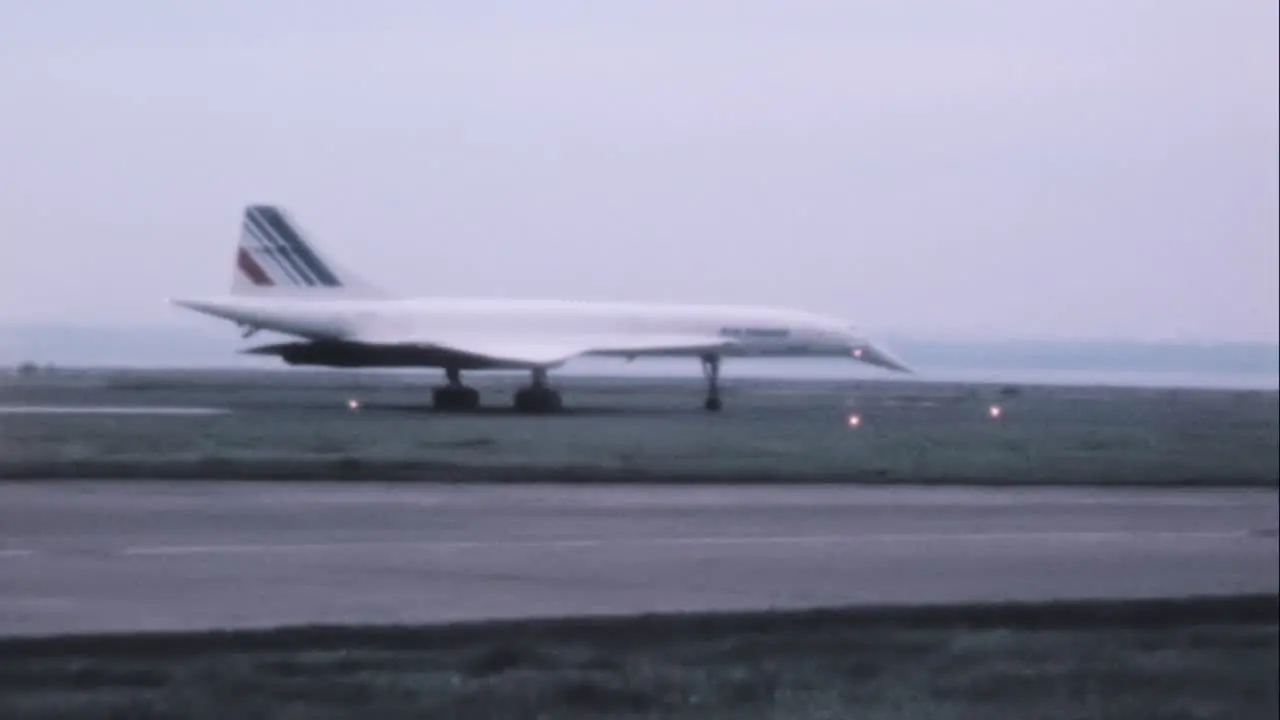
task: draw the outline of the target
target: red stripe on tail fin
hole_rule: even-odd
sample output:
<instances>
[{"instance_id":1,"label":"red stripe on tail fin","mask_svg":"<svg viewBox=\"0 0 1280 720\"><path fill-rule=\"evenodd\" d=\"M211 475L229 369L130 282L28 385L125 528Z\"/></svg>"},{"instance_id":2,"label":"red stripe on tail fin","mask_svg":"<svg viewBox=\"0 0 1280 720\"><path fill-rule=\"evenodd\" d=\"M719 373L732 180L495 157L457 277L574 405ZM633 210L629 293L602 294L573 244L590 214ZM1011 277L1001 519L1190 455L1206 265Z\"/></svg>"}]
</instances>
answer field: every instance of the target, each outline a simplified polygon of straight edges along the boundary
<instances>
[{"instance_id":1,"label":"red stripe on tail fin","mask_svg":"<svg viewBox=\"0 0 1280 720\"><path fill-rule=\"evenodd\" d=\"M261 267L252 257L246 249L242 247L238 250L237 263L238 267L256 286L273 286L274 283Z\"/></svg>"}]
</instances>

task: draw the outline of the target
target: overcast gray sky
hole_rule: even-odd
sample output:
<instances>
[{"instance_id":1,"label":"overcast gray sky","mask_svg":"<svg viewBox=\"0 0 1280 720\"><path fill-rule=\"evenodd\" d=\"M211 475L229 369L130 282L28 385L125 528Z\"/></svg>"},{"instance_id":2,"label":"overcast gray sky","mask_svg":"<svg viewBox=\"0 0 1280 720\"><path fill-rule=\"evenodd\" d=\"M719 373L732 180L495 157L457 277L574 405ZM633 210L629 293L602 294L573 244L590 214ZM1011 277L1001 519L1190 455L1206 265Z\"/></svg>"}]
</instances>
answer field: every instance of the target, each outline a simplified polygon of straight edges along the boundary
<instances>
[{"instance_id":1,"label":"overcast gray sky","mask_svg":"<svg viewBox=\"0 0 1280 720\"><path fill-rule=\"evenodd\" d=\"M878 331L988 337L1278 339L1279 192L1277 3L1267 0L1077 0L908 2L692 0L427 3L420 0L225 0L201 4L154 0L0 0L0 321L102 324L205 323L162 304L166 296L226 291L241 207L252 200L284 204L328 253L395 289L414 294L769 303L833 313Z\"/></svg>"}]
</instances>

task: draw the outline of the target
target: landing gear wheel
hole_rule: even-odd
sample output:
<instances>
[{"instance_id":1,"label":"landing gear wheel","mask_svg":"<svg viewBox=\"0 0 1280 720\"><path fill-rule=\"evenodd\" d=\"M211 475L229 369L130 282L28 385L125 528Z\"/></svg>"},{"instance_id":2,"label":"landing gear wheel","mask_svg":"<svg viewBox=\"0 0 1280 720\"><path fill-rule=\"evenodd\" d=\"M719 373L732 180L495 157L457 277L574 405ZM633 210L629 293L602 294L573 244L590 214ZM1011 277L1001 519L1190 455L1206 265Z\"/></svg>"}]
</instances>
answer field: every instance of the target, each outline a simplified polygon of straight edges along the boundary
<instances>
[{"instance_id":1,"label":"landing gear wheel","mask_svg":"<svg viewBox=\"0 0 1280 720\"><path fill-rule=\"evenodd\" d=\"M519 390L515 395L514 403L516 411L526 413L547 413L556 412L562 409L562 401L559 393L546 387L529 387Z\"/></svg>"},{"instance_id":2,"label":"landing gear wheel","mask_svg":"<svg viewBox=\"0 0 1280 720\"><path fill-rule=\"evenodd\" d=\"M456 412L461 411L473 411L478 409L480 404L478 391L473 388L462 386L444 386L433 390L433 406L436 410Z\"/></svg>"},{"instance_id":3,"label":"landing gear wheel","mask_svg":"<svg viewBox=\"0 0 1280 720\"><path fill-rule=\"evenodd\" d=\"M719 397L708 397L704 403L704 408L709 411L714 412L719 412L722 408L722 403Z\"/></svg>"}]
</instances>

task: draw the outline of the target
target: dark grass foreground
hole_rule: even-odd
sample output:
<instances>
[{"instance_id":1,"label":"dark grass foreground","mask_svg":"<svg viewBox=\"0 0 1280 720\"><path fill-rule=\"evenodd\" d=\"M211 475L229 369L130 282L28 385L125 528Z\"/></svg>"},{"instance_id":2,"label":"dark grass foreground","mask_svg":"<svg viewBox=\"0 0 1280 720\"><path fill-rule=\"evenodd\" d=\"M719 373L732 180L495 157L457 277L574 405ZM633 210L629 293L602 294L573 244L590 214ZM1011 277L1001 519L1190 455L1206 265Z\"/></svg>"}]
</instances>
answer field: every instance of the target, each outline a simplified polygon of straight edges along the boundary
<instances>
[{"instance_id":1,"label":"dark grass foreground","mask_svg":"<svg viewBox=\"0 0 1280 720\"><path fill-rule=\"evenodd\" d=\"M304 628L269 631L0 641L0 717L11 718L689 718L1276 718L1280 703L1279 597L1267 596L1184 600L945 607L841 609L800 612L512 622L421 628Z\"/></svg>"},{"instance_id":2,"label":"dark grass foreground","mask_svg":"<svg viewBox=\"0 0 1280 720\"><path fill-rule=\"evenodd\" d=\"M539 482L803 482L1228 486L1274 487L1280 483L1280 398L1275 391L1225 391L846 381L726 380L726 412L713 417L701 410L702 385L694 380L565 379L560 382L569 411L558 417L522 417L503 410L521 379L476 377L475 384L494 409L471 415L436 414L427 407L433 377L293 372L167 374L138 372L0 379L0 479L218 479ZM205 408L206 414L54 414L23 411L29 407ZM990 417L990 406L1001 406L1000 418Z\"/></svg>"}]
</instances>

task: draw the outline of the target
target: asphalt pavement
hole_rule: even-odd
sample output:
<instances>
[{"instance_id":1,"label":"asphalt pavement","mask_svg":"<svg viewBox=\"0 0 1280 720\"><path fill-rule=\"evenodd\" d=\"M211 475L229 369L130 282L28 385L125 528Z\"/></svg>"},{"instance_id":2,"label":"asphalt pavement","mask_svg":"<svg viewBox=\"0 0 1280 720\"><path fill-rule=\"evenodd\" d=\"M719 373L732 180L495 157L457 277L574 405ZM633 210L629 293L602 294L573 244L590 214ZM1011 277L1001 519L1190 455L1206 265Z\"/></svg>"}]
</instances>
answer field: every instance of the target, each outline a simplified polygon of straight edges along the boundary
<instances>
[{"instance_id":1,"label":"asphalt pavement","mask_svg":"<svg viewBox=\"0 0 1280 720\"><path fill-rule=\"evenodd\" d=\"M171 482L0 482L0 635L278 626L320 623L414 623L521 617L780 608L860 604L1147 597L1268 592L1279 588L1276 490L947 489L832 486L468 486L289 483Z\"/></svg>"}]
</instances>

